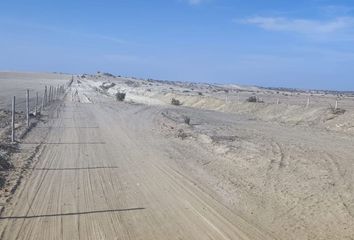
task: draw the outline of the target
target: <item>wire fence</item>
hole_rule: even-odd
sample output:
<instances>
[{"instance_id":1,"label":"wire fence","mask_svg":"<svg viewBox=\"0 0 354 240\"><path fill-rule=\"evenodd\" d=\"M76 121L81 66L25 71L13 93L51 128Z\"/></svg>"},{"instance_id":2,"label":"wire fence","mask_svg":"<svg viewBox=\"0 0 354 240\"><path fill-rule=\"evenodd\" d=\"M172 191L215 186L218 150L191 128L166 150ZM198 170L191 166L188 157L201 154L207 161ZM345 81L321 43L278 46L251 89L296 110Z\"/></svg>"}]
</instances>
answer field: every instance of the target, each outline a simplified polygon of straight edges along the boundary
<instances>
[{"instance_id":1,"label":"wire fence","mask_svg":"<svg viewBox=\"0 0 354 240\"><path fill-rule=\"evenodd\" d=\"M31 91L28 89L25 91L23 96L13 96L11 100L11 142L16 144L16 128L15 124L16 124L18 118L26 120L26 128L30 128L30 118L35 117L39 115L48 108L50 107L50 105L60 99L64 95L67 88L71 86L73 79L72 79L66 84L54 86L44 86L44 90L40 92L36 91ZM17 102L17 98L21 99Z\"/></svg>"}]
</instances>

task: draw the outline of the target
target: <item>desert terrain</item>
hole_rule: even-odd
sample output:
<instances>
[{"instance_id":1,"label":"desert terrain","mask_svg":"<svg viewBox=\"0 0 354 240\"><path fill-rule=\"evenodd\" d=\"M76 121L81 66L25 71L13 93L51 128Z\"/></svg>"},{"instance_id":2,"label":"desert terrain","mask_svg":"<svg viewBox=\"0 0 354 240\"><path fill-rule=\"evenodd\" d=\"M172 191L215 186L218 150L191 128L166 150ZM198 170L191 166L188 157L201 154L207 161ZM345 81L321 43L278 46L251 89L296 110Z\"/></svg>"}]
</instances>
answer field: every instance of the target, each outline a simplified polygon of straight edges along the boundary
<instances>
[{"instance_id":1,"label":"desert terrain","mask_svg":"<svg viewBox=\"0 0 354 240\"><path fill-rule=\"evenodd\" d=\"M37 73L0 73L0 136L1 196L0 239L290 239L354 239L354 94L350 92L306 91L291 89L274 89L248 86L177 82L116 76L103 73L78 75ZM65 85L65 92L43 109L40 114L31 117L31 128L25 126L25 90L29 88L31 97L30 105L33 110L35 91L42 97L44 85L50 86ZM11 96L19 97L16 118L16 144L10 142ZM126 93L124 101L116 101L117 93Z\"/></svg>"}]
</instances>

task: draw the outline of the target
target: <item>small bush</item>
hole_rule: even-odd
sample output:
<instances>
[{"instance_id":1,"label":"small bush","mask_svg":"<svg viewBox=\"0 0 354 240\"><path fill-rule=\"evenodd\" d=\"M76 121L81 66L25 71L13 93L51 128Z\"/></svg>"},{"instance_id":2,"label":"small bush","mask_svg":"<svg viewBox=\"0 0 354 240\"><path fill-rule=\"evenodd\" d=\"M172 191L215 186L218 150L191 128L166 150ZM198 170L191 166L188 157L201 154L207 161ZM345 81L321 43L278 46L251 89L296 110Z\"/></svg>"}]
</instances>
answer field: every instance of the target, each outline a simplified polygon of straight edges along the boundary
<instances>
[{"instance_id":1,"label":"small bush","mask_svg":"<svg viewBox=\"0 0 354 240\"><path fill-rule=\"evenodd\" d=\"M171 104L176 106L180 106L181 104L181 103L178 99L172 98L171 100Z\"/></svg>"},{"instance_id":2,"label":"small bush","mask_svg":"<svg viewBox=\"0 0 354 240\"><path fill-rule=\"evenodd\" d=\"M199 97L200 96L203 96L203 93L202 92L198 92Z\"/></svg>"},{"instance_id":3,"label":"small bush","mask_svg":"<svg viewBox=\"0 0 354 240\"><path fill-rule=\"evenodd\" d=\"M184 118L184 123L188 125L190 125L190 117L186 116L182 117Z\"/></svg>"},{"instance_id":4,"label":"small bush","mask_svg":"<svg viewBox=\"0 0 354 240\"><path fill-rule=\"evenodd\" d=\"M188 134L183 131L183 129L179 129L178 132L178 133L177 137L182 139L183 140L188 137Z\"/></svg>"},{"instance_id":5,"label":"small bush","mask_svg":"<svg viewBox=\"0 0 354 240\"><path fill-rule=\"evenodd\" d=\"M258 100L256 96L252 96L248 98L247 101L248 102L258 102Z\"/></svg>"},{"instance_id":6,"label":"small bush","mask_svg":"<svg viewBox=\"0 0 354 240\"><path fill-rule=\"evenodd\" d=\"M126 97L126 93L118 92L117 92L115 96L116 96L116 100L119 101L124 101L125 97Z\"/></svg>"},{"instance_id":7,"label":"small bush","mask_svg":"<svg viewBox=\"0 0 354 240\"><path fill-rule=\"evenodd\" d=\"M337 115L341 115L345 113L347 111L344 109L340 108L336 108L332 106L329 107L331 108L329 108L332 114Z\"/></svg>"}]
</instances>

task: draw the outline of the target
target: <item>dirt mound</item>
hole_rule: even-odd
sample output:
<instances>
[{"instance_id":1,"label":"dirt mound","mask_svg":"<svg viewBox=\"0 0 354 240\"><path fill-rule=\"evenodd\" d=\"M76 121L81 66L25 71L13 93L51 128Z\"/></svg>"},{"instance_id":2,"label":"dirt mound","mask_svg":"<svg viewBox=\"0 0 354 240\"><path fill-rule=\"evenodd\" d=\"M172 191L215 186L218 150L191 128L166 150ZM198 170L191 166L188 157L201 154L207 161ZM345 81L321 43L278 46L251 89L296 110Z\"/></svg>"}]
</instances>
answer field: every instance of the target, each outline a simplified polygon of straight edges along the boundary
<instances>
[{"instance_id":1,"label":"dirt mound","mask_svg":"<svg viewBox=\"0 0 354 240\"><path fill-rule=\"evenodd\" d=\"M334 109L330 107L307 107L303 105L275 104L254 102L227 102L223 100L209 96L187 95L171 93L164 94L155 94L154 97L159 99L168 104L172 98L177 98L182 102L184 106L203 109L247 115L251 118L259 119L259 120L276 122L293 126L317 127L333 131L337 131L354 134L354 126L351 121L354 117L354 112L350 110L346 111L345 109Z\"/></svg>"}]
</instances>

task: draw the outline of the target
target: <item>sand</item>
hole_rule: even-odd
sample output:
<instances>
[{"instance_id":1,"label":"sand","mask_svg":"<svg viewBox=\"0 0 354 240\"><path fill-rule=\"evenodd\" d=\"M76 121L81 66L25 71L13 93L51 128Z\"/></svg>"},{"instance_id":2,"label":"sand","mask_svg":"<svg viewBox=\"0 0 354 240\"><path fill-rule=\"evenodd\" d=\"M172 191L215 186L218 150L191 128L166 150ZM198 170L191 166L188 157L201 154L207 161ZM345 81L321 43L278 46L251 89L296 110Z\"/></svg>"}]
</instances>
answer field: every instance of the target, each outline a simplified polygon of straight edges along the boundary
<instances>
[{"instance_id":1,"label":"sand","mask_svg":"<svg viewBox=\"0 0 354 240\"><path fill-rule=\"evenodd\" d=\"M76 79L63 99L59 100L44 112L40 122L20 141L18 153L11 155L16 167L27 171L14 170L11 176L23 178L16 186L14 193L5 193L2 199L3 207L0 219L0 230L4 239L223 239L352 239L354 235L354 182L352 154L354 149L352 99L350 95L342 97L339 105L347 111L343 114L334 113L327 105L338 97L333 95L315 96L311 93L291 93L289 103L282 99L279 105L273 100L276 90L266 90L254 87L208 85L140 80L129 78L115 78L99 75ZM266 103L246 103L244 99L255 94ZM113 96L118 91L127 93L125 102L117 102ZM183 106L170 105L171 98L178 98ZM99 87L106 82L114 83L107 89ZM305 107L308 96L312 99L310 106ZM190 125L184 122L186 115L190 118ZM11 180L6 187L11 190Z\"/></svg>"}]
</instances>

